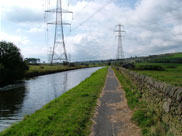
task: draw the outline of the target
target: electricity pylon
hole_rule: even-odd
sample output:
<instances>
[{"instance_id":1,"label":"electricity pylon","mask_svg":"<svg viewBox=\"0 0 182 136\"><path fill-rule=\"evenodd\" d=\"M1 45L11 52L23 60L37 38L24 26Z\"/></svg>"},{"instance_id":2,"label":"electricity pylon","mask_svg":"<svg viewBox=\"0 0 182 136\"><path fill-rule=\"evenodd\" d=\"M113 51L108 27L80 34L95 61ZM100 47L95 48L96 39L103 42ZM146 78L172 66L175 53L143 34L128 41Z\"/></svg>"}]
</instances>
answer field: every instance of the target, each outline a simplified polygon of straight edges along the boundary
<instances>
[{"instance_id":1,"label":"electricity pylon","mask_svg":"<svg viewBox=\"0 0 182 136\"><path fill-rule=\"evenodd\" d=\"M62 7L62 0L57 0L56 9L54 9L46 10L45 12L53 13L56 14L56 21L54 22L50 22L46 24L51 25L55 25L55 26L54 43L52 48L51 59L50 61L51 65L52 65L55 60L58 61L66 61L67 63L68 59L68 58L65 45L64 36L64 27L62 26L67 25L71 26L71 24L69 23L63 22L63 14L65 13L69 13L73 14L73 12L67 10L63 10ZM63 50L63 53L61 53L61 50Z\"/></svg>"},{"instance_id":2,"label":"electricity pylon","mask_svg":"<svg viewBox=\"0 0 182 136\"><path fill-rule=\"evenodd\" d=\"M116 38L118 38L117 49L116 59L124 59L124 53L122 43L122 37L125 37L121 34L127 32L125 31L120 28L125 26L122 25L120 24L115 26L115 31L113 31L117 33Z\"/></svg>"}]
</instances>

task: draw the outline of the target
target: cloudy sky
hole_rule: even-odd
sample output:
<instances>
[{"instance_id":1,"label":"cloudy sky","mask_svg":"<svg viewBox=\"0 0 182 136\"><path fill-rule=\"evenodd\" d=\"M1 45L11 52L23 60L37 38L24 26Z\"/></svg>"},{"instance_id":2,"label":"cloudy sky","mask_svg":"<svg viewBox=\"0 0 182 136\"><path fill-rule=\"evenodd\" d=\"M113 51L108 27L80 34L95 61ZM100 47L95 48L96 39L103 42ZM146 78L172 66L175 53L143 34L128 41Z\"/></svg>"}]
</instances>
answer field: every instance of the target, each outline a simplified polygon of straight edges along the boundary
<instances>
[{"instance_id":1,"label":"cloudy sky","mask_svg":"<svg viewBox=\"0 0 182 136\"><path fill-rule=\"evenodd\" d=\"M71 60L74 61L92 60L101 59L112 59L116 58L117 41L114 34L115 25L120 24L124 25L124 28L126 32L125 37L123 40L123 46L125 57L138 56L174 52L182 52L182 0L68 0L70 1L62 0L64 8L68 9L74 12L72 20L70 15L64 15L64 19L72 24L72 32L69 31L69 27L64 27L65 35L65 39L67 52L71 55ZM53 26L48 26L48 32L46 22L53 21L54 16L49 14L45 16L44 11L48 8L52 8L55 6L56 0L0 0L0 40L4 40L14 42L21 50L24 57L35 57L47 61L49 50L53 43L54 30Z\"/></svg>"}]
</instances>

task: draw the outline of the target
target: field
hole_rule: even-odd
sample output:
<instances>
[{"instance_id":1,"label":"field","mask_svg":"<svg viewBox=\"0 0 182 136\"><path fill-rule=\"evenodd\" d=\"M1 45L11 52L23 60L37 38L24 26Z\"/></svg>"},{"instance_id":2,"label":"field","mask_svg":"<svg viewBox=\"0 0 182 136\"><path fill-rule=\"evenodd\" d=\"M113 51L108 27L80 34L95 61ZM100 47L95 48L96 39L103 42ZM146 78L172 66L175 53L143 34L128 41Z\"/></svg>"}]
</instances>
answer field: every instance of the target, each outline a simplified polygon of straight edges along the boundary
<instances>
[{"instance_id":1,"label":"field","mask_svg":"<svg viewBox=\"0 0 182 136\"><path fill-rule=\"evenodd\" d=\"M136 66L136 68L139 67L143 65L148 65L152 66L150 65L160 66L164 68L164 70L136 70L135 71L141 74L147 75L152 77L158 80L163 81L176 86L181 86L182 88L182 64L166 63L137 63Z\"/></svg>"},{"instance_id":2,"label":"field","mask_svg":"<svg viewBox=\"0 0 182 136\"><path fill-rule=\"evenodd\" d=\"M70 90L43 107L43 108L35 112L34 114L25 116L23 121L13 125L8 129L0 133L0 136L39 136L84 136L89 134L90 132L91 118L93 114L97 99L99 96L104 85L107 72L107 68L104 68L97 71L91 75L91 76L74 88Z\"/></svg>"}]
</instances>

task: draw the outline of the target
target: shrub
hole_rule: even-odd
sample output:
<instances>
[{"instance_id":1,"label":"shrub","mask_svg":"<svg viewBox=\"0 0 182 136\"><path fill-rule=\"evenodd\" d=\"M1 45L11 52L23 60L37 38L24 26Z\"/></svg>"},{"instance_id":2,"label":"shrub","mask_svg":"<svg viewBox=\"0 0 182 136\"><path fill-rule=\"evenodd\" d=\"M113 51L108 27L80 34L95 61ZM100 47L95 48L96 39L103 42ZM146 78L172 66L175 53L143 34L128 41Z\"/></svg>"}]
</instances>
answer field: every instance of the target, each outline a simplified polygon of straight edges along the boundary
<instances>
[{"instance_id":1,"label":"shrub","mask_svg":"<svg viewBox=\"0 0 182 136\"><path fill-rule=\"evenodd\" d=\"M163 71L165 70L165 68L159 65L140 65L135 69L140 70L150 70Z\"/></svg>"},{"instance_id":2,"label":"shrub","mask_svg":"<svg viewBox=\"0 0 182 136\"><path fill-rule=\"evenodd\" d=\"M74 67L76 65L73 63L69 63L69 67Z\"/></svg>"},{"instance_id":3,"label":"shrub","mask_svg":"<svg viewBox=\"0 0 182 136\"><path fill-rule=\"evenodd\" d=\"M135 69L135 64L131 63L126 63L128 64L124 64L121 66L127 69Z\"/></svg>"},{"instance_id":4,"label":"shrub","mask_svg":"<svg viewBox=\"0 0 182 136\"><path fill-rule=\"evenodd\" d=\"M173 65L170 65L165 67L169 68L177 68L177 66Z\"/></svg>"},{"instance_id":5,"label":"shrub","mask_svg":"<svg viewBox=\"0 0 182 136\"><path fill-rule=\"evenodd\" d=\"M11 83L16 80L21 79L24 75L25 71L28 70L28 66L27 65L23 60L22 55L21 57L20 50L12 43L3 41L1 42L0 43L0 85L5 85L3 84Z\"/></svg>"}]
</instances>

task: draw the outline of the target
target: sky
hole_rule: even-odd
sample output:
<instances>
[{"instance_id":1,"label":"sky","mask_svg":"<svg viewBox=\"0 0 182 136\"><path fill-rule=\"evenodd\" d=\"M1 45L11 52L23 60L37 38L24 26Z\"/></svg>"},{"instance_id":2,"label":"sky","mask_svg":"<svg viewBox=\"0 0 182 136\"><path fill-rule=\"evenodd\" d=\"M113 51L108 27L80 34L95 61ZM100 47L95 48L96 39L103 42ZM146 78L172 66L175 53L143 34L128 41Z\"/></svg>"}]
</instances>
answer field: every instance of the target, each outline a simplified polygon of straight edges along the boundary
<instances>
[{"instance_id":1,"label":"sky","mask_svg":"<svg viewBox=\"0 0 182 136\"><path fill-rule=\"evenodd\" d=\"M67 52L71 55L71 61L80 61L112 59L116 59L117 44L116 33L114 33L115 25L122 24L126 32L125 36L122 40L124 53L124 57L138 56L142 56L175 52L182 52L182 0L68 0L62 0L64 8L73 12L73 20L71 15L64 14L63 19L70 23L72 31L70 32L69 26L64 26L64 30L66 47ZM49 8L55 8L56 0L0 0L0 40L12 42L20 49L24 58L30 57L39 58L43 61L47 61L50 49L53 45L54 31L54 26L47 26L46 23L56 20L54 14L46 14L43 12Z\"/></svg>"}]
</instances>

